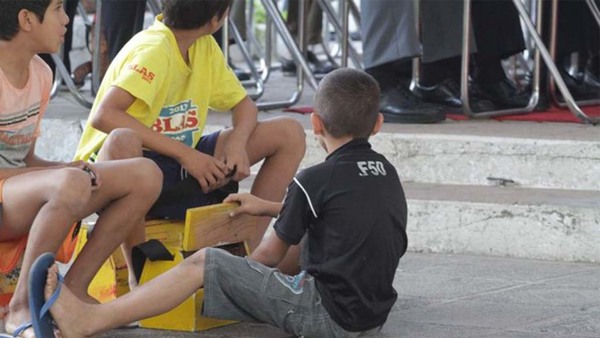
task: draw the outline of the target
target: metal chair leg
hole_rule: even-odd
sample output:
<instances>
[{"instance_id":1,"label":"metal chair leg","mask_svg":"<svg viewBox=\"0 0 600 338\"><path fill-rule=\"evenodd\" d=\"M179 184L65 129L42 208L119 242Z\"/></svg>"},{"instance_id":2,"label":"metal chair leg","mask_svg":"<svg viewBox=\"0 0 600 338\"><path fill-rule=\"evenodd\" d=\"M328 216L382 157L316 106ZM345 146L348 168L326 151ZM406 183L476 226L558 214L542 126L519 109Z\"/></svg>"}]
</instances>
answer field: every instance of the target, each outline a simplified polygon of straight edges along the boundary
<instances>
[{"instance_id":1,"label":"metal chair leg","mask_svg":"<svg viewBox=\"0 0 600 338\"><path fill-rule=\"evenodd\" d=\"M55 84L60 83L61 76L70 92L79 104L87 108L91 108L93 102L87 100L81 93L76 86L71 78L69 73L64 64L60 58L60 56L56 54L52 54L51 56L56 65L56 72L57 74Z\"/></svg>"},{"instance_id":2,"label":"metal chair leg","mask_svg":"<svg viewBox=\"0 0 600 338\"><path fill-rule=\"evenodd\" d=\"M343 38L341 39L342 45L342 65L343 67L347 66L347 59L349 55L356 67L362 68L362 59L360 55L353 46L349 43L348 20L350 9L349 0L343 0L343 12L341 15L344 22L342 25L336 16L335 11L327 0L317 0L323 11L331 22L335 30Z\"/></svg>"},{"instance_id":3,"label":"metal chair leg","mask_svg":"<svg viewBox=\"0 0 600 338\"><path fill-rule=\"evenodd\" d=\"M87 109L92 107L93 102L84 97L73 81L69 72L63 62L60 54L52 54L51 57L55 64L55 78L51 90L50 98L54 98L57 94L60 86L63 80L69 91L76 101ZM87 15L81 3L78 3L78 11L86 26L91 25L90 21L88 20Z\"/></svg>"},{"instance_id":4,"label":"metal chair leg","mask_svg":"<svg viewBox=\"0 0 600 338\"><path fill-rule=\"evenodd\" d=\"M249 96L254 100L256 100L262 96L264 92L264 85L260 75L253 61L249 51L244 42L240 32L232 18L229 18L228 21L229 26L229 30L233 37L246 63L250 70L251 74L253 78L253 81L244 81L242 85L252 85L256 87L256 93Z\"/></svg>"},{"instance_id":5,"label":"metal chair leg","mask_svg":"<svg viewBox=\"0 0 600 338\"><path fill-rule=\"evenodd\" d=\"M592 14L596 21L599 26L600 24L600 11L594 0L586 0L586 2L592 13Z\"/></svg>"},{"instance_id":6,"label":"metal chair leg","mask_svg":"<svg viewBox=\"0 0 600 338\"><path fill-rule=\"evenodd\" d=\"M565 100L566 104L570 111L584 123L595 124L600 123L600 118L590 117L583 112L576 103L561 76L550 54L544 44L540 36L533 26L533 24L527 14L527 12L520 0L513 0L514 4L527 28L530 32L541 55L548 69ZM554 1L556 4L556 0L552 0Z\"/></svg>"},{"instance_id":7,"label":"metal chair leg","mask_svg":"<svg viewBox=\"0 0 600 338\"><path fill-rule=\"evenodd\" d=\"M96 20L94 28L94 36L93 43L94 47L92 55L92 92L95 96L100 86L100 51L102 28L101 30L102 22L102 6L103 0L96 0Z\"/></svg>"},{"instance_id":8,"label":"metal chair leg","mask_svg":"<svg viewBox=\"0 0 600 338\"><path fill-rule=\"evenodd\" d=\"M302 51L295 41L288 29L279 11L276 7L272 0L260 0L263 6L274 27L279 34L294 60L300 67L297 68L297 89L289 100L285 101L271 102L257 102L258 109L265 110L277 109L291 106L298 102L301 97L304 87L303 83L305 76L312 88L316 89L318 84L304 56ZM306 5L305 0L300 0L299 25L299 35L300 45L304 47L305 35L304 18Z\"/></svg>"},{"instance_id":9,"label":"metal chair leg","mask_svg":"<svg viewBox=\"0 0 600 338\"><path fill-rule=\"evenodd\" d=\"M469 80L470 38L471 22L471 0L464 0L463 15L463 32L461 74L461 99L463 107L463 114L471 118L485 118L499 116L518 114L525 114L534 110L539 101L539 57L540 45L536 42L537 47L535 59L534 72L534 81L532 93L529 102L526 107L520 108L498 110L474 114L470 106L468 86ZM520 0L515 0L515 5L517 1L523 10L521 14L522 20L531 23L525 27L533 37L539 36ZM541 29L540 22L538 19L538 29ZM539 9L542 8L540 3Z\"/></svg>"},{"instance_id":10,"label":"metal chair leg","mask_svg":"<svg viewBox=\"0 0 600 338\"><path fill-rule=\"evenodd\" d=\"M553 76L548 78L549 92L554 104L560 107L568 107L573 113L577 115L570 106L581 106L596 105L600 104L600 99L582 100L575 101L569 92L569 96L573 102L568 102L567 96L563 94L564 102L561 102L558 98L556 87L557 81L556 75L553 74ZM556 59L557 37L558 7L558 0L552 0L550 36L550 48L549 55L553 61ZM589 5L594 15L594 8L597 10L592 0L593 6ZM563 80L559 73L559 77Z\"/></svg>"}]
</instances>

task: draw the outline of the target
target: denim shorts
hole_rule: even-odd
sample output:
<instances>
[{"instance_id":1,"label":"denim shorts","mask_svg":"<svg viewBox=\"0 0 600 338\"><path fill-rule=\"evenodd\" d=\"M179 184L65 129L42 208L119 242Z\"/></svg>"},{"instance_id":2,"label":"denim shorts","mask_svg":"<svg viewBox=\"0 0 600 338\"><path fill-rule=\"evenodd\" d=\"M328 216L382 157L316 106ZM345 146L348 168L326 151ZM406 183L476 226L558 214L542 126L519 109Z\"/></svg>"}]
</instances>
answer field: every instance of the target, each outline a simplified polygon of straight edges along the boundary
<instances>
[{"instance_id":1,"label":"denim shorts","mask_svg":"<svg viewBox=\"0 0 600 338\"><path fill-rule=\"evenodd\" d=\"M173 158L151 151L144 150L143 156L152 160L158 165L163 174L163 186L161 194L156 202L147 214L152 218L160 218L184 220L187 209L197 207L220 203L231 193L236 193L238 190L238 182L232 181L217 190L206 193L202 192L199 182L194 178ZM214 155L216 145L220 132L216 132L201 137L195 149L210 156Z\"/></svg>"},{"instance_id":2,"label":"denim shorts","mask_svg":"<svg viewBox=\"0 0 600 338\"><path fill-rule=\"evenodd\" d=\"M204 298L203 316L248 322L264 322L280 328L299 337L316 337L321 338L336 337L361 337L363 333L347 332L333 321L323 306L320 295L315 285L314 277L304 272L294 276L289 276L244 257L235 256L221 249L208 248L206 252L205 265Z\"/></svg>"}]
</instances>

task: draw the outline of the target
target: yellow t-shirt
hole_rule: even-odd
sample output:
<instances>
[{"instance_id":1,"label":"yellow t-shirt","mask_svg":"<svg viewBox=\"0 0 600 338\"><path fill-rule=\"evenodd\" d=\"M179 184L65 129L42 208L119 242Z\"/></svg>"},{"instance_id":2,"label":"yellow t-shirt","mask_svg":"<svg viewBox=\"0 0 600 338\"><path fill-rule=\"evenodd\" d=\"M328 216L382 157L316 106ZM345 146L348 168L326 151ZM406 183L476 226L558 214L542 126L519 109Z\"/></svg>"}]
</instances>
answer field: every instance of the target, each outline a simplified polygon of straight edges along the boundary
<instances>
[{"instance_id":1,"label":"yellow t-shirt","mask_svg":"<svg viewBox=\"0 0 600 338\"><path fill-rule=\"evenodd\" d=\"M171 138L179 141L191 147L195 147L201 136L205 125L208 109L219 111L229 111L246 96L245 90L227 64L220 48L212 36L202 36L189 49L189 65L184 61L172 31L161 22L162 18L159 14L151 27L133 37L123 48L112 62L100 87L75 156L75 160L87 160L100 149L107 135L91 126L90 122L105 94L111 86L116 86L128 92L137 99L127 110L129 114L146 126Z\"/></svg>"}]
</instances>

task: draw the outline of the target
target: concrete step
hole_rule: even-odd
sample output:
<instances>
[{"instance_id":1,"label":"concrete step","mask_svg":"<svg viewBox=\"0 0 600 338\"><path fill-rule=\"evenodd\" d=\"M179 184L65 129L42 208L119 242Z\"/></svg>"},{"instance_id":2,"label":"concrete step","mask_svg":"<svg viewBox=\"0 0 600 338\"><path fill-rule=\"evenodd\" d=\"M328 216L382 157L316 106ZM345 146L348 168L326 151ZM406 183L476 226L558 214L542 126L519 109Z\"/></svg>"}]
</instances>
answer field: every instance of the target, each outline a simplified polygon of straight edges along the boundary
<instances>
[{"instance_id":1,"label":"concrete step","mask_svg":"<svg viewBox=\"0 0 600 338\"><path fill-rule=\"evenodd\" d=\"M403 181L412 181L426 183L480 185L486 186L504 184L538 188L584 190L600 190L600 129L594 128L598 135L597 140L545 139L538 139L511 137L422 133L381 133L371 139L374 149L384 154L398 170ZM54 160L67 160L71 159L77 146L84 121L77 119L60 119L46 118L42 123L44 137L38 141L38 153L46 158ZM307 131L307 153L301 165L305 167L321 162L326 154L308 129ZM220 124L207 125L207 131L222 129Z\"/></svg>"},{"instance_id":2,"label":"concrete step","mask_svg":"<svg viewBox=\"0 0 600 338\"><path fill-rule=\"evenodd\" d=\"M409 206L408 233L410 250L415 252L464 253L552 260L600 262L600 191L542 189L513 187L452 185L430 184L408 182L404 184Z\"/></svg>"},{"instance_id":3,"label":"concrete step","mask_svg":"<svg viewBox=\"0 0 600 338\"><path fill-rule=\"evenodd\" d=\"M409 252L470 254L550 260L590 262L600 262L600 191L542 189L515 187L452 185L404 182L403 185L408 202L408 220L407 231L409 239ZM248 192L253 181L252 177L240 184L240 190Z\"/></svg>"},{"instance_id":4,"label":"concrete step","mask_svg":"<svg viewBox=\"0 0 600 338\"><path fill-rule=\"evenodd\" d=\"M479 185L493 185L504 182L524 187L583 190L600 190L600 130L596 127L597 140L548 139L530 138L525 134L521 137L483 136L470 134L402 133L381 133L371 139L374 149L385 155L397 169L403 180L427 183ZM313 138L309 136L307 154L303 165L311 165L323 160L323 150Z\"/></svg>"},{"instance_id":5,"label":"concrete step","mask_svg":"<svg viewBox=\"0 0 600 338\"><path fill-rule=\"evenodd\" d=\"M483 120L456 122L449 120L443 123L431 125L385 124L379 134L371 138L374 149L385 155L397 169L403 180L428 183L480 185L496 185L500 181L492 178L499 178L518 186L538 188L584 190L600 190L600 127L571 123L548 123ZM293 116L304 125L307 135L307 152L301 165L305 167L321 162L326 156L312 133L308 115L273 113L261 113L261 118L280 116ZM209 119L214 129L231 124L229 114L212 114Z\"/></svg>"}]
</instances>

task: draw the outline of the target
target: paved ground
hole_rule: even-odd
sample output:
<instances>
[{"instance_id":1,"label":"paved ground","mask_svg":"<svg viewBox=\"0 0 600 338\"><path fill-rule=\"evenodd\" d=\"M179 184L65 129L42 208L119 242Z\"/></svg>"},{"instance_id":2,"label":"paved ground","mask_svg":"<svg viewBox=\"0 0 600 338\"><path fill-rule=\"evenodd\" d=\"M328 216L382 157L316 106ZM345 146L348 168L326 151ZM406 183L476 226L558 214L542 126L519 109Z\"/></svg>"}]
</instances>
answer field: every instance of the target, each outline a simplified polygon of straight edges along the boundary
<instances>
[{"instance_id":1,"label":"paved ground","mask_svg":"<svg viewBox=\"0 0 600 338\"><path fill-rule=\"evenodd\" d=\"M578 337L600 337L600 264L567 263L492 257L409 253L402 259L396 274L395 285L399 298L382 332L378 337L486 337L509 338L540 337L555 338ZM293 336L265 325L251 324L237 324L198 333L190 333L137 329L114 330L101 337L225 337L248 338L280 338Z\"/></svg>"}]
</instances>

